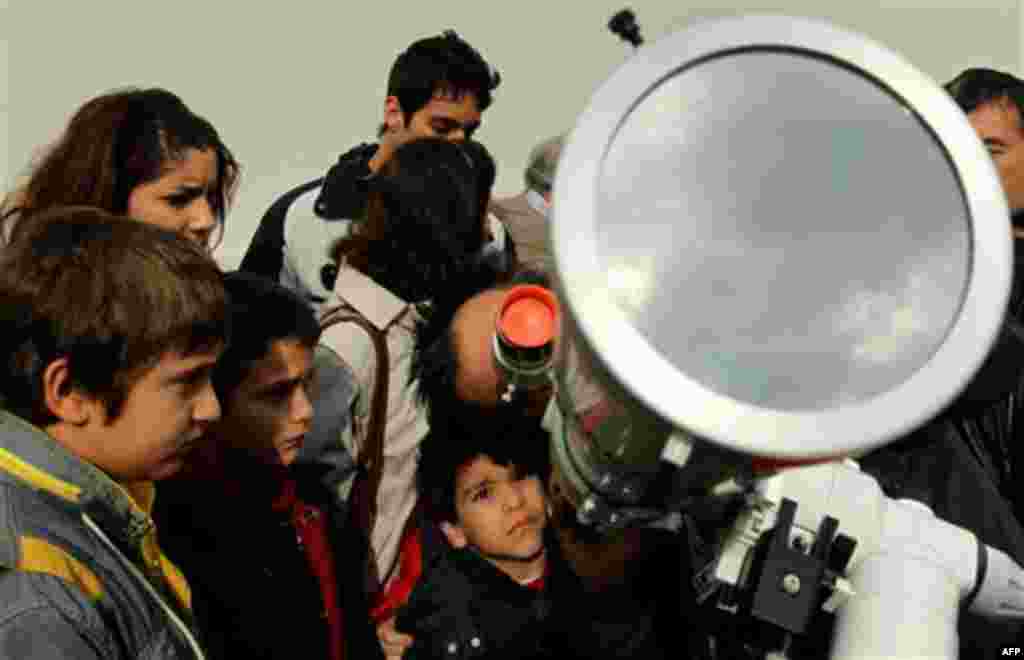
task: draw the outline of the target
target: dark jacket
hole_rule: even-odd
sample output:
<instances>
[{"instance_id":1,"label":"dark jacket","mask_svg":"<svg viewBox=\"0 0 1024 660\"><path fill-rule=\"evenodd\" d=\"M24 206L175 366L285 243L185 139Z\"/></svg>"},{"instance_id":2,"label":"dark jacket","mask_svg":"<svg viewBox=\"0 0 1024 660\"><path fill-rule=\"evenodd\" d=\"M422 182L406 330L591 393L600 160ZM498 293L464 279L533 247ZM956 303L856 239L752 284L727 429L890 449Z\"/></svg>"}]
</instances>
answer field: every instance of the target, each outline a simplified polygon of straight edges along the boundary
<instances>
[{"instance_id":1,"label":"dark jacket","mask_svg":"<svg viewBox=\"0 0 1024 660\"><path fill-rule=\"evenodd\" d=\"M1021 440L1024 421L1024 322L1024 239L1014 239L1014 274L1006 318L1001 336L975 381L984 376L986 380L983 392L989 394L988 399L981 399L983 406L957 411L961 424L961 432L976 450L974 452L993 476L1000 491L1009 501L1019 521L1024 521L1024 489L1021 485L1024 474L1024 444Z\"/></svg>"},{"instance_id":2,"label":"dark jacket","mask_svg":"<svg viewBox=\"0 0 1024 660\"><path fill-rule=\"evenodd\" d=\"M371 175L368 164L377 150L377 145L363 143L343 154L325 176L303 184L285 193L272 204L263 217L240 265L240 270L264 276L278 282L284 265L285 231L285 221L294 202L303 195L316 195L316 200L313 208L317 217L324 221L348 221L360 217L365 209L367 194L360 182ZM327 251L330 246L324 246L324 259L327 266Z\"/></svg>"},{"instance_id":3,"label":"dark jacket","mask_svg":"<svg viewBox=\"0 0 1024 660\"><path fill-rule=\"evenodd\" d=\"M67 452L43 431L6 412L0 410L0 658L33 658L87 660L151 660L204 658L198 646L189 605L188 587L179 573L160 552L152 519L146 511L151 500L152 484L137 484L134 497L96 468Z\"/></svg>"},{"instance_id":4,"label":"dark jacket","mask_svg":"<svg viewBox=\"0 0 1024 660\"><path fill-rule=\"evenodd\" d=\"M1021 321L1024 313L1024 240L1014 239L1015 264L1010 297L1001 332L987 358L963 393L943 414L943 418L950 421L973 455L991 477L1000 493L1009 501L1018 519L1024 522L1024 489L1020 485L1024 470L1024 444L1020 441L1024 416L1024 325Z\"/></svg>"},{"instance_id":5,"label":"dark jacket","mask_svg":"<svg viewBox=\"0 0 1024 660\"><path fill-rule=\"evenodd\" d=\"M654 635L652 614L622 601L586 593L581 582L568 567L555 541L548 539L548 567L542 590L520 585L472 550L444 548L442 552L426 553L424 571L405 606L397 614L395 627L414 636L414 644L403 657L418 660L431 659L486 658L490 660L530 658L636 658L655 659L667 656Z\"/></svg>"},{"instance_id":6,"label":"dark jacket","mask_svg":"<svg viewBox=\"0 0 1024 660\"><path fill-rule=\"evenodd\" d=\"M191 474L161 483L155 512L168 553L188 577L194 589L194 608L200 631L211 659L329 658L329 636L322 594L288 514L275 512L271 503L280 490L281 474L231 452L224 452L228 457L214 470L207 465ZM344 511L321 485L321 475L309 473L316 465L290 471L299 486L298 496L305 502L316 505L326 516L344 626L345 658L379 658L379 645L367 615L368 610L359 568L364 566L365 545L347 524Z\"/></svg>"}]
</instances>

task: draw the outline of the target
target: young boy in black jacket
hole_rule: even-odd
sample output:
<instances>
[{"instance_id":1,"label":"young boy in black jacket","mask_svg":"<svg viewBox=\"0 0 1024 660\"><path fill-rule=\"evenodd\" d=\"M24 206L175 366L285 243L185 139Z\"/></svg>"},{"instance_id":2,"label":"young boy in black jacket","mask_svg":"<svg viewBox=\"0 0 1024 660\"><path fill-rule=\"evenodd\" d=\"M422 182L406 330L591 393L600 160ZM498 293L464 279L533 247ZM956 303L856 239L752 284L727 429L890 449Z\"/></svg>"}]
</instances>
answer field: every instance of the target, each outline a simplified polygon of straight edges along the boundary
<instances>
[{"instance_id":1,"label":"young boy in black jacket","mask_svg":"<svg viewBox=\"0 0 1024 660\"><path fill-rule=\"evenodd\" d=\"M436 524L440 538L423 531L423 573L396 619L396 629L411 636L412 641L402 658L659 658L665 655L652 634L651 618L629 604L607 602L587 592L567 565L548 527L548 504L544 486L549 470L549 437L534 421L514 411L498 410L435 425L421 446L417 484L425 517Z\"/></svg>"},{"instance_id":2,"label":"young boy in black jacket","mask_svg":"<svg viewBox=\"0 0 1024 660\"><path fill-rule=\"evenodd\" d=\"M191 581L197 619L209 660L250 660L292 657L331 660L379 657L379 646L368 623L365 595L359 587L367 544L347 522L345 507L324 484L326 465L318 460L330 448L302 447L313 423L312 397L318 379L316 355L320 327L311 308L299 296L271 280L236 271L223 276L231 338L213 370L212 381L223 410L221 419L207 428L203 443L181 475L160 484L154 512L167 553Z\"/></svg>"}]
</instances>

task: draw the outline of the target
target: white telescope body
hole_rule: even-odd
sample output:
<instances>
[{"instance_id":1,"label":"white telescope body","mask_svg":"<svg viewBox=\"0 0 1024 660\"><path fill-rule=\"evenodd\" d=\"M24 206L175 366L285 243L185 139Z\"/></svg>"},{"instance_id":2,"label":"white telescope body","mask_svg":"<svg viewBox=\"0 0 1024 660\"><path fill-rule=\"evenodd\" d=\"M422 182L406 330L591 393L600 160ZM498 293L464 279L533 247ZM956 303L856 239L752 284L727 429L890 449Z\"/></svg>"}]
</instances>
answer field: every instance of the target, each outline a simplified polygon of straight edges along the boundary
<instances>
[{"instance_id":1,"label":"white telescope body","mask_svg":"<svg viewBox=\"0 0 1024 660\"><path fill-rule=\"evenodd\" d=\"M704 22L637 50L595 93L568 138L557 169L550 239L571 356L578 356L625 421L613 425L586 413L572 385L577 373L567 358L558 377L561 417L551 414L557 461L582 502L595 493L604 498L633 489L629 477L651 467L625 457L661 457L697 474L713 463L726 477L738 458L796 461L857 456L907 434L943 410L974 376L999 334L1010 289L1012 258L1009 212L993 163L965 116L943 89L897 54L872 40L819 21L757 14ZM956 608L973 589L980 555L987 557L989 581L972 602L994 616L1015 616L1020 569L1000 552L980 552L971 534L940 521L921 505L886 499L870 476L838 462L811 472L784 473L757 483L765 501L795 500L799 517L834 517L859 546L837 596L833 657L956 657ZM719 580L737 581L756 536L741 519L718 564Z\"/></svg>"},{"instance_id":2,"label":"white telescope body","mask_svg":"<svg viewBox=\"0 0 1024 660\"><path fill-rule=\"evenodd\" d=\"M953 659L957 657L957 617L961 603L969 599L971 611L989 618L1024 618L1024 572L1003 551L982 545L972 533L935 517L928 507L914 500L893 500L884 495L874 478L860 472L855 462L847 460L785 470L756 484L756 498L738 519L725 543L716 568L716 578L727 584L739 584L754 546L766 530L772 529L783 497L798 502L789 541L799 537L802 544L809 548L825 515L839 520L838 532L858 541L843 578L824 608L837 612L831 660L855 660L865 658L908 658Z\"/></svg>"},{"instance_id":3,"label":"white telescope body","mask_svg":"<svg viewBox=\"0 0 1024 660\"><path fill-rule=\"evenodd\" d=\"M580 340L615 380L654 413L678 428L743 454L797 459L856 454L906 434L946 406L972 376L998 333L1008 297L1012 265L1009 213L993 163L962 112L939 86L893 52L872 41L821 22L777 16L749 16L702 23L639 49L597 90L570 133L556 173L551 241L562 302Z\"/></svg>"}]
</instances>

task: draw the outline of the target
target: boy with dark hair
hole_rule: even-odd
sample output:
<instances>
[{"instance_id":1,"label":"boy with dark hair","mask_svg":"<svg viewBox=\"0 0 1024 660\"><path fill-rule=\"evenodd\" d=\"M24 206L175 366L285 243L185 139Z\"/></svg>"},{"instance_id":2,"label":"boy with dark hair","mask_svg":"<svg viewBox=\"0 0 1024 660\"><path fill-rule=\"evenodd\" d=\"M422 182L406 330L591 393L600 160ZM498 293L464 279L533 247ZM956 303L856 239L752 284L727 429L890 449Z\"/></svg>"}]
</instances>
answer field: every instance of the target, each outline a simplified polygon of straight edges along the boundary
<instances>
[{"instance_id":1,"label":"boy with dark hair","mask_svg":"<svg viewBox=\"0 0 1024 660\"><path fill-rule=\"evenodd\" d=\"M364 215L367 198L366 179L376 174L399 146L417 138L434 137L460 143L470 139L480 125L482 113L491 105L493 92L499 85L500 77L475 49L452 30L440 35L421 39L410 45L395 61L390 71L383 116L376 144L362 144L345 153L325 176L297 187L281 196L264 215L241 264L241 270L263 275L297 291L316 307L330 296L337 270L327 256L329 246L349 234L350 223ZM501 224L494 220L494 230L501 232ZM505 246L502 234L495 239Z\"/></svg>"},{"instance_id":2,"label":"boy with dark hair","mask_svg":"<svg viewBox=\"0 0 1024 660\"><path fill-rule=\"evenodd\" d=\"M550 269L554 266L548 243L549 228L553 205L552 191L557 165L566 137L559 135L544 140L533 147L529 155L524 173L525 188L519 194L494 200L493 211L507 228L516 246L518 255L523 262L539 268Z\"/></svg>"},{"instance_id":3,"label":"boy with dark hair","mask_svg":"<svg viewBox=\"0 0 1024 660\"><path fill-rule=\"evenodd\" d=\"M466 415L483 414L500 408L508 414L515 411L539 423L550 401L552 387L541 387L525 390L508 402L501 398L509 383L493 357L493 339L499 314L506 297L513 287L525 284L550 287L549 277L543 272L526 269L511 272L491 267L485 263L469 273L444 295L434 301L430 315L417 325L415 348L412 357L412 373L430 425ZM660 530L630 530L602 536L579 524L573 504L565 496L554 496L551 502L555 515L554 526L573 571L583 579L588 589L601 590L627 585L637 594L652 591L646 588L645 568L656 554L672 554L676 539Z\"/></svg>"},{"instance_id":4,"label":"boy with dark hair","mask_svg":"<svg viewBox=\"0 0 1024 660\"><path fill-rule=\"evenodd\" d=\"M154 494L153 481L174 475L221 411L210 378L226 334L224 291L219 268L201 249L187 239L143 223L88 208L61 208L43 215L0 255L0 401L0 623L0 656L16 658L203 658L192 622L189 587L183 577L161 552L150 513Z\"/></svg>"},{"instance_id":5,"label":"boy with dark hair","mask_svg":"<svg viewBox=\"0 0 1024 660\"><path fill-rule=\"evenodd\" d=\"M377 651L359 575L365 544L346 523L343 507L324 483L325 472L332 467L303 449L312 421L316 346L321 330L309 305L296 294L271 281L245 273L231 273L225 276L232 336L213 373L213 384L224 407L221 420L209 428L204 448L181 478L162 483L156 511L169 553L194 585L197 617L211 658L277 658L291 655L329 659L372 657Z\"/></svg>"},{"instance_id":6,"label":"boy with dark hair","mask_svg":"<svg viewBox=\"0 0 1024 660\"><path fill-rule=\"evenodd\" d=\"M423 534L423 570L405 605L397 611L396 629L412 636L412 643L404 658L546 658L661 657L665 654L654 638L651 618L641 610L588 593L562 557L558 542L549 531L546 483L550 470L548 434L533 420L515 411L482 412L433 427L422 445L417 474L417 485L426 518L440 527L443 547L430 549L430 534Z\"/></svg>"}]
</instances>

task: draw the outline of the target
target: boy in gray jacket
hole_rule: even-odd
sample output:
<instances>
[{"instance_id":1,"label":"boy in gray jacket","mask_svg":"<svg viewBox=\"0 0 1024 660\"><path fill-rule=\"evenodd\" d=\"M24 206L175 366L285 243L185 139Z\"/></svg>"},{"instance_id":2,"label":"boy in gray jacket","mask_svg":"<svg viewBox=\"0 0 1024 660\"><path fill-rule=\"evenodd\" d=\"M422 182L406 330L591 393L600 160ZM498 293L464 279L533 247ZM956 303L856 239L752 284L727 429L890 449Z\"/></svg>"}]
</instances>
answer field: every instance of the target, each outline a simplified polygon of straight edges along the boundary
<instances>
[{"instance_id":1,"label":"boy in gray jacket","mask_svg":"<svg viewBox=\"0 0 1024 660\"><path fill-rule=\"evenodd\" d=\"M209 377L226 335L224 290L220 270L202 250L183 238L146 224L92 209L72 208L55 211L0 254L0 531L0 658L144 659L203 658L192 622L189 587L180 573L161 552L151 517L155 482L180 470L186 455L221 411Z\"/></svg>"}]
</instances>

